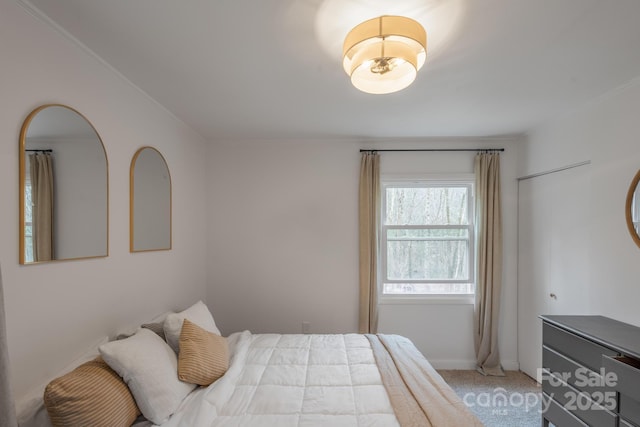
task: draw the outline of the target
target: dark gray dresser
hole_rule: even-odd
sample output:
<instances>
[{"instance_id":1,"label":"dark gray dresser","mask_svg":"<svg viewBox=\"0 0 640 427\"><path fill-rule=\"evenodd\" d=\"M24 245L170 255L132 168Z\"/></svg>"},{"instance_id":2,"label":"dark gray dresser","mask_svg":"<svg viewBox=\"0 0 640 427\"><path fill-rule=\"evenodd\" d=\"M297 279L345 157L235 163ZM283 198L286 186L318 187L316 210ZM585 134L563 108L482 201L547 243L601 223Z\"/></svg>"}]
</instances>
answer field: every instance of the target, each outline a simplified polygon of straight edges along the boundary
<instances>
[{"instance_id":1,"label":"dark gray dresser","mask_svg":"<svg viewBox=\"0 0 640 427\"><path fill-rule=\"evenodd\" d=\"M640 328L601 316L565 316L545 315L540 316L543 322L543 371L542 375L543 407L548 409L542 414L542 426L573 427L584 426L607 427L640 427Z\"/></svg>"}]
</instances>

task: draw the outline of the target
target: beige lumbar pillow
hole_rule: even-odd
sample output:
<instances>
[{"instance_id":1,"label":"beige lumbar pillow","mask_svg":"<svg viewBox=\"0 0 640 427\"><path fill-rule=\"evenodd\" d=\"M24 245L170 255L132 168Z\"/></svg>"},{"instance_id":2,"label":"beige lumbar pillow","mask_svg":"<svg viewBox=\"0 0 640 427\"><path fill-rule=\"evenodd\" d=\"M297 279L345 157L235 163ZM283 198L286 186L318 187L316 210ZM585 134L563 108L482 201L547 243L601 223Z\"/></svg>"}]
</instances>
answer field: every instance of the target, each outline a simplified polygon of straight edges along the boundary
<instances>
[{"instance_id":1,"label":"beige lumbar pillow","mask_svg":"<svg viewBox=\"0 0 640 427\"><path fill-rule=\"evenodd\" d=\"M53 426L101 426L110 427L123 426L130 427L140 413L132 395L127 386L119 375L114 372L100 357L79 366L72 371L52 381L46 386L44 394L44 402Z\"/></svg>"},{"instance_id":2,"label":"beige lumbar pillow","mask_svg":"<svg viewBox=\"0 0 640 427\"><path fill-rule=\"evenodd\" d=\"M209 385L221 377L228 370L229 358L228 344L226 338L207 331L186 319L184 319L179 341L178 370L178 378L182 381L203 386Z\"/></svg>"}]
</instances>

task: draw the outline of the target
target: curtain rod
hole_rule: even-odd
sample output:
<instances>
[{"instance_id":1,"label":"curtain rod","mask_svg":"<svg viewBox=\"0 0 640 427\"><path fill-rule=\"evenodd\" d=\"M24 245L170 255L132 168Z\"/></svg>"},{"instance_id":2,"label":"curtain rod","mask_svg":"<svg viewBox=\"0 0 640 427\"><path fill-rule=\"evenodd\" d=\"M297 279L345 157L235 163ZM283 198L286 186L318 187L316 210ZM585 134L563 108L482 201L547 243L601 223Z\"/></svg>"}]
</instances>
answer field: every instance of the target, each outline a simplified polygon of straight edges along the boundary
<instances>
[{"instance_id":1,"label":"curtain rod","mask_svg":"<svg viewBox=\"0 0 640 427\"><path fill-rule=\"evenodd\" d=\"M54 150L50 149L25 149L26 152L51 152Z\"/></svg>"},{"instance_id":2,"label":"curtain rod","mask_svg":"<svg viewBox=\"0 0 640 427\"><path fill-rule=\"evenodd\" d=\"M490 148L486 149L360 149L360 152L472 152L495 151L502 152L506 149L502 148Z\"/></svg>"}]
</instances>

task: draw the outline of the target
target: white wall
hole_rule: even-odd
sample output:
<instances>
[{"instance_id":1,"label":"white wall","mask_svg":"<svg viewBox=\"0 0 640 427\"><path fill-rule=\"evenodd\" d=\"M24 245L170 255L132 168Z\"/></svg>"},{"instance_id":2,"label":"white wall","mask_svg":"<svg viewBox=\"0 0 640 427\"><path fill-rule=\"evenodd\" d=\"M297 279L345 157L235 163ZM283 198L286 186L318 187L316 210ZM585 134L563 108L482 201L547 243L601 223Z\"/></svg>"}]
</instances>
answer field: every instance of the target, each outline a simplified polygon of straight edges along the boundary
<instances>
[{"instance_id":1,"label":"white wall","mask_svg":"<svg viewBox=\"0 0 640 427\"><path fill-rule=\"evenodd\" d=\"M119 329L144 321L168 309L180 309L206 295L206 243L202 230L206 225L204 195L205 191L205 141L166 111L50 27L28 13L12 0L0 0L0 57L3 63L0 75L0 168L2 175L0 182L0 261L2 265L13 388L17 398L48 376L56 374L102 335L114 335ZM34 108L44 103L62 103L77 109L91 121L103 140L108 155L110 187L109 202L109 258L24 266L18 265L18 136L23 121ZM173 179L174 193L173 205L174 245L171 251L129 254L129 168L131 159L138 147L152 144L165 155Z\"/></svg>"},{"instance_id":2,"label":"white wall","mask_svg":"<svg viewBox=\"0 0 640 427\"><path fill-rule=\"evenodd\" d=\"M564 248L565 253L583 253L586 240L586 261L581 265L572 264L573 271L565 271L564 277L557 276L539 280L537 285L542 289L552 281L552 286L565 294L566 311L603 315L640 326L640 313L636 305L640 298L640 250L631 239L626 226L624 208L629 184L640 167L640 122L637 115L640 110L640 79L636 79L626 86L599 99L572 114L541 127L531 134L522 155L522 176L590 160L586 179L572 181L573 188L567 190L588 196L588 204L579 222L584 222L585 239L576 239L573 228L540 229L539 244L551 240L574 242L572 246ZM573 298L574 291L566 292L573 284L578 277L583 298ZM555 174L549 185L555 185L553 179L562 179L562 174ZM521 282L528 281L530 277L523 277Z\"/></svg>"},{"instance_id":3,"label":"white wall","mask_svg":"<svg viewBox=\"0 0 640 427\"><path fill-rule=\"evenodd\" d=\"M518 139L491 140L402 141L366 143L351 141L267 141L218 143L209 147L207 189L208 209L209 277L208 300L223 334L248 329L258 332L301 333L303 321L310 321L312 333L357 332L358 302L358 235L357 206L360 148L498 147L507 147L502 159L502 175L505 259L502 320L500 333L503 364L510 369L517 369L516 338L516 167ZM472 323L473 305L389 305L381 306L380 332L403 334L414 340L421 351L439 367L470 368L474 366ZM381 172L473 173L473 153L414 153L383 153Z\"/></svg>"},{"instance_id":4,"label":"white wall","mask_svg":"<svg viewBox=\"0 0 640 427\"><path fill-rule=\"evenodd\" d=\"M225 334L246 329L259 332L301 333L302 321L311 322L311 332L347 332L357 330L358 266L357 249L357 183L359 171L359 153L354 145L342 142L308 141L215 144L209 148L207 188L208 210L209 277L208 300L221 331Z\"/></svg>"}]
</instances>

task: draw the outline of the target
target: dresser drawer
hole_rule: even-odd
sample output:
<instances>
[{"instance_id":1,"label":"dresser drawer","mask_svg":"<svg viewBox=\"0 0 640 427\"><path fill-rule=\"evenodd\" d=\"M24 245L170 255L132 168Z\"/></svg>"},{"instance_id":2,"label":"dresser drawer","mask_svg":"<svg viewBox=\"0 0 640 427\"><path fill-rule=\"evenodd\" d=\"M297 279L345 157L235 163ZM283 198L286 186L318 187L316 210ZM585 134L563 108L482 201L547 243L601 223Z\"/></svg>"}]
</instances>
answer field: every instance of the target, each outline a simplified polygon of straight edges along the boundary
<instances>
[{"instance_id":1,"label":"dresser drawer","mask_svg":"<svg viewBox=\"0 0 640 427\"><path fill-rule=\"evenodd\" d=\"M625 356L613 357L603 356L603 364L607 372L614 372L617 376L617 383L614 388L621 393L635 400L640 401L640 361Z\"/></svg>"},{"instance_id":2,"label":"dresser drawer","mask_svg":"<svg viewBox=\"0 0 640 427\"><path fill-rule=\"evenodd\" d=\"M566 410L570 412L586 423L591 426L606 427L617 427L617 415L610 411L615 411L617 404L617 397L615 391L611 391L606 394L596 394L592 399L589 394L580 391L562 381L561 379L550 373L544 372L542 378L542 389L545 394L549 396Z\"/></svg>"},{"instance_id":3,"label":"dresser drawer","mask_svg":"<svg viewBox=\"0 0 640 427\"><path fill-rule=\"evenodd\" d=\"M543 345L543 367L557 376L561 378L567 383L581 391L591 394L596 392L603 393L614 391L611 387L606 386L601 375L577 363L563 355Z\"/></svg>"},{"instance_id":4,"label":"dresser drawer","mask_svg":"<svg viewBox=\"0 0 640 427\"><path fill-rule=\"evenodd\" d=\"M566 427L587 427L589 426L574 415L567 411L560 405L548 396L543 395L543 400L550 403L545 413L544 411L543 417L555 426Z\"/></svg>"},{"instance_id":5,"label":"dresser drawer","mask_svg":"<svg viewBox=\"0 0 640 427\"><path fill-rule=\"evenodd\" d=\"M580 337L572 333L556 327L547 323L543 323L543 345L553 349L579 362L594 371L599 371L602 366L602 355L615 356L619 353L605 347Z\"/></svg>"},{"instance_id":6,"label":"dresser drawer","mask_svg":"<svg viewBox=\"0 0 640 427\"><path fill-rule=\"evenodd\" d=\"M635 427L635 426L629 423L622 419L620 419L619 422L619 427Z\"/></svg>"},{"instance_id":7,"label":"dresser drawer","mask_svg":"<svg viewBox=\"0 0 640 427\"><path fill-rule=\"evenodd\" d=\"M630 421L640 426L640 402L634 400L623 394L619 394L619 412L621 416Z\"/></svg>"}]
</instances>

